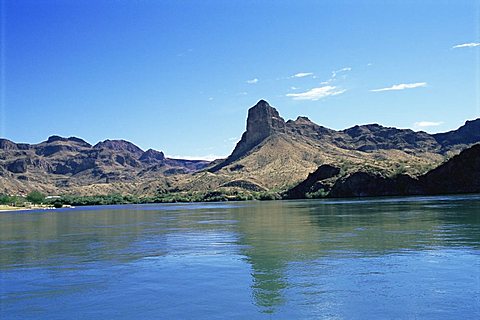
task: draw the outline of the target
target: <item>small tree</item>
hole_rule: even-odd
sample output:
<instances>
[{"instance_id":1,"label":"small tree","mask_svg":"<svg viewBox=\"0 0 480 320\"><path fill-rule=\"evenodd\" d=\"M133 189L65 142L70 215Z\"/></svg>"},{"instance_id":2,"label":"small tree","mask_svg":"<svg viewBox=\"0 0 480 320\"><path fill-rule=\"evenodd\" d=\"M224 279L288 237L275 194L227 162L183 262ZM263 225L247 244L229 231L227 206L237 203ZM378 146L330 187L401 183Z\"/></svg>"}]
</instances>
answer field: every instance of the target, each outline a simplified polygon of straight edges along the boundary
<instances>
[{"instance_id":1,"label":"small tree","mask_svg":"<svg viewBox=\"0 0 480 320\"><path fill-rule=\"evenodd\" d=\"M35 204L39 204L43 203L45 199L45 195L38 191L32 191L27 195L26 200L30 202Z\"/></svg>"}]
</instances>

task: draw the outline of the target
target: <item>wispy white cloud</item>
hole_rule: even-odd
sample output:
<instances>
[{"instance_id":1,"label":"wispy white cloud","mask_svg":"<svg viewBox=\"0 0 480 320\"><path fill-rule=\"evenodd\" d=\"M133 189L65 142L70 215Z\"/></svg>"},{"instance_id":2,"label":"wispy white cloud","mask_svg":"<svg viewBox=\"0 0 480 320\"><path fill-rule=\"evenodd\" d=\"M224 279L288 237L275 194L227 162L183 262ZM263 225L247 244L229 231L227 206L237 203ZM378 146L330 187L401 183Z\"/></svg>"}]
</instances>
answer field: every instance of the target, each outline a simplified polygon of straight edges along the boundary
<instances>
[{"instance_id":1,"label":"wispy white cloud","mask_svg":"<svg viewBox=\"0 0 480 320\"><path fill-rule=\"evenodd\" d=\"M292 78L301 78L315 75L311 72L301 72L294 75L290 77Z\"/></svg>"},{"instance_id":2,"label":"wispy white cloud","mask_svg":"<svg viewBox=\"0 0 480 320\"><path fill-rule=\"evenodd\" d=\"M458 48L462 48L475 47L480 46L480 43L478 42L472 42L470 43L465 43L456 45L451 48L455 49Z\"/></svg>"},{"instance_id":3,"label":"wispy white cloud","mask_svg":"<svg viewBox=\"0 0 480 320\"><path fill-rule=\"evenodd\" d=\"M295 100L308 100L315 101L329 96L333 96L341 94L345 92L346 90L338 88L334 86L325 86L321 87L313 88L305 92L299 93L292 93L286 94L287 97L291 97Z\"/></svg>"},{"instance_id":4,"label":"wispy white cloud","mask_svg":"<svg viewBox=\"0 0 480 320\"><path fill-rule=\"evenodd\" d=\"M226 158L227 156L208 154L210 155L205 155L199 156L201 155L196 156L186 155L180 155L166 156L169 158L174 159L193 160L197 160L212 161L218 159Z\"/></svg>"},{"instance_id":5,"label":"wispy white cloud","mask_svg":"<svg viewBox=\"0 0 480 320\"><path fill-rule=\"evenodd\" d=\"M337 77L339 74L351 71L353 69L350 67L344 67L344 68L337 70L332 71L331 73L331 77L327 80L320 83L320 84L325 85L330 84L334 82L338 79ZM347 74L343 75L343 79L344 79L348 76L346 75Z\"/></svg>"},{"instance_id":6,"label":"wispy white cloud","mask_svg":"<svg viewBox=\"0 0 480 320\"><path fill-rule=\"evenodd\" d=\"M339 73L351 71L353 69L350 67L346 67L338 70L332 71L332 78L335 78Z\"/></svg>"},{"instance_id":7,"label":"wispy white cloud","mask_svg":"<svg viewBox=\"0 0 480 320\"><path fill-rule=\"evenodd\" d=\"M421 122L416 122L414 123L414 127L424 128L425 127L432 127L441 125L445 122L441 122L423 121L419 121Z\"/></svg>"},{"instance_id":8,"label":"wispy white cloud","mask_svg":"<svg viewBox=\"0 0 480 320\"><path fill-rule=\"evenodd\" d=\"M370 90L372 92L392 91L401 90L417 88L422 87L428 86L426 82L419 82L419 83L399 84L393 85L390 87L383 88Z\"/></svg>"},{"instance_id":9,"label":"wispy white cloud","mask_svg":"<svg viewBox=\"0 0 480 320\"><path fill-rule=\"evenodd\" d=\"M259 79L257 78L255 78L253 79L245 81L249 84L253 84L258 83Z\"/></svg>"}]
</instances>

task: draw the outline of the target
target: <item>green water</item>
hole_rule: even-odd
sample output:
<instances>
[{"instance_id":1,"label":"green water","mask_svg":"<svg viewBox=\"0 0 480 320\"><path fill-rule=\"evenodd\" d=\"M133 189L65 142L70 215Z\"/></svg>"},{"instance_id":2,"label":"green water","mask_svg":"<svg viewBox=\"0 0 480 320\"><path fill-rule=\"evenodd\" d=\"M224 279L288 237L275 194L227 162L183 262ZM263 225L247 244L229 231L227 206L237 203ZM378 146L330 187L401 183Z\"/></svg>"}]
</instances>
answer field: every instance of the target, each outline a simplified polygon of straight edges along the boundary
<instances>
[{"instance_id":1,"label":"green water","mask_svg":"<svg viewBox=\"0 0 480 320\"><path fill-rule=\"evenodd\" d=\"M247 202L200 204L175 204L93 207L47 211L0 213L0 319L335 319L480 319L480 196L468 196L348 200Z\"/></svg>"}]
</instances>

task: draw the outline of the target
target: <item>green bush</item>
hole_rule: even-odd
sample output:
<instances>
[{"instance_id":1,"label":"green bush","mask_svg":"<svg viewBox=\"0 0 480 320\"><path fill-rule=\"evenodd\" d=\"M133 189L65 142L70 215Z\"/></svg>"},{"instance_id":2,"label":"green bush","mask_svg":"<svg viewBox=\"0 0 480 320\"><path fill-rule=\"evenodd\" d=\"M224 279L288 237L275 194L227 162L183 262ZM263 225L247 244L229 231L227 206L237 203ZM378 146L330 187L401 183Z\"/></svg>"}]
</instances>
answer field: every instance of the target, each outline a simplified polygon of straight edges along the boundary
<instances>
[{"instance_id":1,"label":"green bush","mask_svg":"<svg viewBox=\"0 0 480 320\"><path fill-rule=\"evenodd\" d=\"M40 204L44 202L45 200L45 195L38 191L33 191L29 193L26 198L26 201L36 204Z\"/></svg>"},{"instance_id":2,"label":"green bush","mask_svg":"<svg viewBox=\"0 0 480 320\"><path fill-rule=\"evenodd\" d=\"M1 194L0 197L0 204L5 205L16 205L21 200L16 196L12 196Z\"/></svg>"}]
</instances>

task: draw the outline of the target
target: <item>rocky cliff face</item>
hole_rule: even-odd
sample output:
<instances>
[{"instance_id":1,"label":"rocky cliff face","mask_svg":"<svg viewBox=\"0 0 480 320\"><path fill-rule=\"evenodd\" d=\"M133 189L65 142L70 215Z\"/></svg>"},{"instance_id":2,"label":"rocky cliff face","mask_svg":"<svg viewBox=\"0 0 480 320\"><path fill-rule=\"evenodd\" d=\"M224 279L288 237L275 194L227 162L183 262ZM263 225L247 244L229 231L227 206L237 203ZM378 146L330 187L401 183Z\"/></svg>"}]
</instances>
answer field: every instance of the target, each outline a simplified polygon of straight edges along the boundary
<instances>
[{"instance_id":1,"label":"rocky cliff face","mask_svg":"<svg viewBox=\"0 0 480 320\"><path fill-rule=\"evenodd\" d=\"M277 133L285 133L286 129L286 125L284 119L279 114L277 110L269 105L266 101L260 100L256 105L249 109L247 120L247 127L240 141L230 156L231 159L237 159L260 143L265 139L270 136Z\"/></svg>"}]
</instances>

